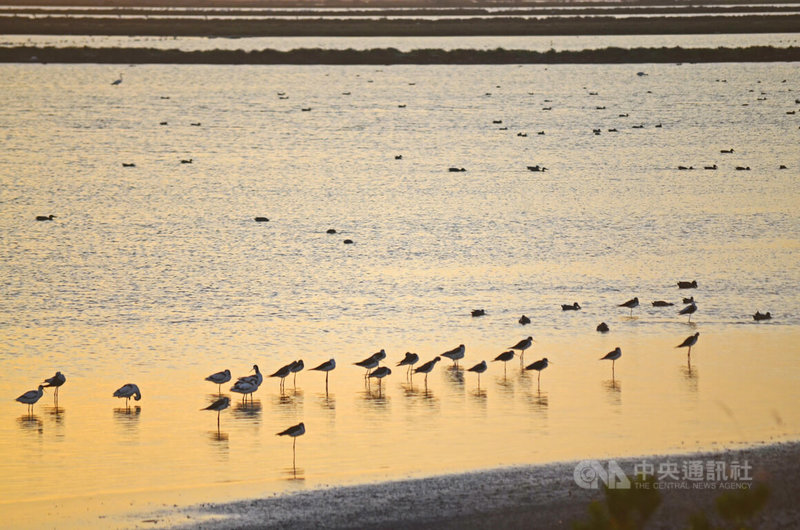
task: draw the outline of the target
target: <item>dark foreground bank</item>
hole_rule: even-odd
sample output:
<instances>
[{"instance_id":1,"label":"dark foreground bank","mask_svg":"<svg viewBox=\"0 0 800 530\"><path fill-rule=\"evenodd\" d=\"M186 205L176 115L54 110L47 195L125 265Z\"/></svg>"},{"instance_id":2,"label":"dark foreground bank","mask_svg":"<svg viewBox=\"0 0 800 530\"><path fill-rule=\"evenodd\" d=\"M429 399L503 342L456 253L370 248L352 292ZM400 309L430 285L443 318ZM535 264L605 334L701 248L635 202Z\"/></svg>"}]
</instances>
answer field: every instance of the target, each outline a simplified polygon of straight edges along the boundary
<instances>
[{"instance_id":1,"label":"dark foreground bank","mask_svg":"<svg viewBox=\"0 0 800 530\"><path fill-rule=\"evenodd\" d=\"M540 52L524 50L462 50L421 49L403 52L393 48L362 50L297 49L288 51L267 50L253 51L231 50L186 51L145 48L12 47L0 49L0 62L78 63L181 64L309 64L352 65L360 64L375 65L400 64L574 64L718 62L789 62L800 61L800 47L775 48L767 45L743 48L636 48L632 49L610 48L573 51L556 51Z\"/></svg>"},{"instance_id":2,"label":"dark foreground bank","mask_svg":"<svg viewBox=\"0 0 800 530\"><path fill-rule=\"evenodd\" d=\"M577 461L401 481L362 486L332 488L227 504L207 504L177 513L161 514L148 521L162 525L171 521L189 521L179 528L401 528L473 529L520 528L572 528L574 524L590 522L590 505L596 517L606 517L609 504L603 489L584 489L577 485L575 475ZM797 478L800 474L800 441L746 449L704 453L615 459L627 474L638 464L653 465L656 476L674 466L676 480L669 476L655 480L647 493L632 497L624 496L637 488L615 491L623 491L623 504L648 505L653 509L647 528L689 528L691 519L729 527L732 520L756 528L788 528L800 525ZM740 480L717 480L709 474L721 467L729 474L738 465ZM685 463L690 467L701 462L700 480L682 480ZM600 460L599 464L608 469L609 460ZM688 484L686 489L677 488L675 484Z\"/></svg>"}]
</instances>

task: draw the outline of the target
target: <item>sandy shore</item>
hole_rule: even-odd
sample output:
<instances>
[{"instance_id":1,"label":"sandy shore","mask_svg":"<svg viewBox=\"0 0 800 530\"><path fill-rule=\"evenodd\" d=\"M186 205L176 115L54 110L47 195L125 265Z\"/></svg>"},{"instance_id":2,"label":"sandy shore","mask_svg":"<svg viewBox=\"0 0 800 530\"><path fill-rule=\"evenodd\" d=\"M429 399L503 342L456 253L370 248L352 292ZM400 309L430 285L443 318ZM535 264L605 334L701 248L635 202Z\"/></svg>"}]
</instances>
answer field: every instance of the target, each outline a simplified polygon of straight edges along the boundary
<instances>
[{"instance_id":1,"label":"sandy shore","mask_svg":"<svg viewBox=\"0 0 800 530\"><path fill-rule=\"evenodd\" d=\"M574 523L589 520L589 504L595 500L604 501L603 489L582 489L574 480L576 461L460 474L359 486L329 488L261 499L222 504L206 504L161 517L156 516L149 522L190 521L174 528L438 528L571 528ZM657 467L662 463L676 463L680 469L681 462L699 460L704 462L747 463L753 468L746 474L753 480L729 481L701 481L714 489L659 489L661 501L647 528L668 528L687 527L690 515L702 510L715 525L723 522L715 507L716 499L729 490L723 488L723 484L766 484L770 490L766 506L749 521L756 528L785 528L800 525L800 506L797 502L798 486L795 479L800 473L800 442L790 442L747 449L702 453L614 459L630 475L636 463L647 462ZM678 483L667 478L656 484Z\"/></svg>"}]
</instances>

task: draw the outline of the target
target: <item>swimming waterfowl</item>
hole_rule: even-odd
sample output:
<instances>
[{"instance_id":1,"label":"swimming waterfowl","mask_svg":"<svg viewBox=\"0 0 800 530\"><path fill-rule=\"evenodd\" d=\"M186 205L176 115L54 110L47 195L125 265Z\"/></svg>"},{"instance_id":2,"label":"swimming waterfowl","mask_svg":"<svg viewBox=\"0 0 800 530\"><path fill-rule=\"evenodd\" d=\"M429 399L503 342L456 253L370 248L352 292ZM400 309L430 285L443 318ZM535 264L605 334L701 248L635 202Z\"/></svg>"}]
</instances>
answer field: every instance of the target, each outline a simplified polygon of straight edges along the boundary
<instances>
[{"instance_id":1,"label":"swimming waterfowl","mask_svg":"<svg viewBox=\"0 0 800 530\"><path fill-rule=\"evenodd\" d=\"M575 301L572 305L564 304L561 305L563 311L580 310L581 306L576 302Z\"/></svg>"},{"instance_id":2,"label":"swimming waterfowl","mask_svg":"<svg viewBox=\"0 0 800 530\"><path fill-rule=\"evenodd\" d=\"M51 214L44 216L40 215L35 217L36 221L49 221L54 219L55 217L55 215Z\"/></svg>"},{"instance_id":3,"label":"swimming waterfowl","mask_svg":"<svg viewBox=\"0 0 800 530\"><path fill-rule=\"evenodd\" d=\"M658 301L654 301L652 302L652 306L657 307L664 307L673 306L674 304L670 302L660 300Z\"/></svg>"},{"instance_id":4,"label":"swimming waterfowl","mask_svg":"<svg viewBox=\"0 0 800 530\"><path fill-rule=\"evenodd\" d=\"M264 217L258 216L260 217L256 217L253 219L257 222L267 222L270 220L266 217Z\"/></svg>"},{"instance_id":5,"label":"swimming waterfowl","mask_svg":"<svg viewBox=\"0 0 800 530\"><path fill-rule=\"evenodd\" d=\"M770 312L763 313L763 314L758 311L753 315L754 320L758 321L765 320L770 320L772 317Z\"/></svg>"},{"instance_id":6,"label":"swimming waterfowl","mask_svg":"<svg viewBox=\"0 0 800 530\"><path fill-rule=\"evenodd\" d=\"M607 332L609 331L609 327L605 322L601 322L596 328L596 331L603 333Z\"/></svg>"},{"instance_id":7,"label":"swimming waterfowl","mask_svg":"<svg viewBox=\"0 0 800 530\"><path fill-rule=\"evenodd\" d=\"M525 315L522 315L519 320L519 324L524 325L530 324L531 322L530 318Z\"/></svg>"},{"instance_id":8,"label":"swimming waterfowl","mask_svg":"<svg viewBox=\"0 0 800 530\"><path fill-rule=\"evenodd\" d=\"M477 309L471 311L471 316L474 317L478 317L483 316L486 314L484 309Z\"/></svg>"},{"instance_id":9,"label":"swimming waterfowl","mask_svg":"<svg viewBox=\"0 0 800 530\"><path fill-rule=\"evenodd\" d=\"M690 282L686 281L679 281L677 284L680 289L697 288L697 284L696 280L694 280Z\"/></svg>"}]
</instances>

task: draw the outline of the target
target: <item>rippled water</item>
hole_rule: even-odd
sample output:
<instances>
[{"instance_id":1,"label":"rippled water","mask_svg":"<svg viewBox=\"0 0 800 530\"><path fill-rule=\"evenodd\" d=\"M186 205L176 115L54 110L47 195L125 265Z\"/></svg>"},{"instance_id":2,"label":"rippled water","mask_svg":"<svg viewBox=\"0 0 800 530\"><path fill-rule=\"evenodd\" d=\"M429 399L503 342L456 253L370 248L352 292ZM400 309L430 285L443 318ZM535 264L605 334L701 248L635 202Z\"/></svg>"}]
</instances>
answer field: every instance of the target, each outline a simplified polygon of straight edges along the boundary
<instances>
[{"instance_id":1,"label":"rippled water","mask_svg":"<svg viewBox=\"0 0 800 530\"><path fill-rule=\"evenodd\" d=\"M0 83L0 205L0 441L3 503L10 520L35 525L63 515L62 525L103 525L102 516L146 506L248 496L305 487L589 456L702 448L798 436L797 348L800 322L798 190L800 81L796 64L762 64L426 67L1 65ZM529 334L537 340L525 361L547 356L553 363L539 382L512 360L506 370L492 362L478 389L475 375L441 363L425 385L419 375L409 384L399 368L384 383L366 388L357 361L384 347L392 366L410 349L426 360L464 342L467 367L494 356ZM219 432L213 412L202 412L217 390L202 377L225 368L244 376L255 362L268 374L295 358L313 366L334 356L338 363L326 395L323 374L304 371L280 393L277 380L267 379L250 405L222 412ZM46 394L30 417L14 398L57 370L67 375L57 408ZM125 382L138 382L144 397L128 410L110 394ZM302 420L309 432L297 442L297 468L292 467L291 442L274 433ZM617 345L625 352L615 373L597 359ZM697 330L702 336L690 359L674 346ZM690 294L700 305L691 322L676 313ZM643 302L632 313L616 306L635 295ZM681 292L675 282L696 279L699 289ZM772 322L754 323L754 311L772 311ZM559 305L575 301L583 310L563 313ZM602 319L613 329L605 336L593 331ZM677 304L661 310L649 304L659 298ZM33 221L41 214L56 214L52 222ZM533 320L528 327L516 323L522 313ZM469 312L481 307L488 315L474 319Z\"/></svg>"},{"instance_id":2,"label":"rippled water","mask_svg":"<svg viewBox=\"0 0 800 530\"><path fill-rule=\"evenodd\" d=\"M417 49L477 49L486 50L499 48L545 52L551 49L565 51L614 47L626 48L647 47L668 47L701 48L767 46L783 48L800 46L800 36L795 33L763 33L755 34L661 35L635 35L631 36L609 35L583 36L480 36L458 37L256 37L234 38L122 36L52 35L0 35L0 46L38 46L69 47L73 46L178 49L186 51L224 49L260 50L271 49L285 51L302 48L353 49L395 48L401 51Z\"/></svg>"}]
</instances>

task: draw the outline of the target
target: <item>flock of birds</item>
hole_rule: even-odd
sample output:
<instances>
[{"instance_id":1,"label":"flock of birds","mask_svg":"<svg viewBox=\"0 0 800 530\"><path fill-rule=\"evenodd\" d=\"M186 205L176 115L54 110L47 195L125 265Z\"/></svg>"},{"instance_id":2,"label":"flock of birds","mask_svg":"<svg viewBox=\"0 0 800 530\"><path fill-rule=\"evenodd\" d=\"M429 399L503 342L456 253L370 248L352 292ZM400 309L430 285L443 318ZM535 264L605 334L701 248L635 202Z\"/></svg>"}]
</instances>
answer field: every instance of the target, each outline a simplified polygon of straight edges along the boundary
<instances>
[{"instance_id":1,"label":"flock of birds","mask_svg":"<svg viewBox=\"0 0 800 530\"><path fill-rule=\"evenodd\" d=\"M417 353L406 352L404 357L394 367L406 367L406 377L412 381L414 373L425 375L424 383L427 391L427 377L444 357L451 360L455 369L459 368L459 361L465 358L466 348L463 343L454 348L444 352L417 366L421 358ZM552 362L546 356L525 366L524 354L535 342L532 336L528 336L496 356L491 362L503 362L505 376L507 372L507 363L519 355L520 364L524 371L537 371L537 388L541 383L541 374ZM382 389L382 380L392 374L392 368L380 365L387 357L385 350L381 350L354 364L366 370L364 376L365 384L377 379L379 394ZM34 406L43 396L45 388L54 388L54 399L57 405L59 388L65 384L66 378L59 370L55 375L44 380L37 389L28 391L15 400L28 406L28 413L32 415ZM252 403L254 394L263 383L264 377L257 365L253 365L252 374L237 378L229 391L242 395L242 401L246 406L248 399ZM222 396L222 385L233 380L229 368L207 376L205 380L218 385L218 398L202 410L217 411L217 427L219 431L221 412L231 406L231 397ZM280 389L283 393L286 378L293 376L295 386L297 373L306 368L303 359L293 361L281 367L267 377L280 379ZM137 401L141 400L142 394L138 384L127 383L113 392L112 397L126 399L126 410L132 398ZM296 438L306 433L305 424L301 422L275 434L293 438L293 460L296 456ZM335 359L331 358L309 370L325 373L325 389L327 395L329 375L337 366ZM691 364L691 349L697 344L700 333L696 332L683 340L676 348L687 348L687 359ZM599 359L612 361L612 379L614 376L615 364L622 356L621 348L617 347ZM682 300L688 305L679 311L679 315L692 315L698 308L693 296ZM477 374L480 389L480 375L488 370L488 363L483 360L465 370ZM617 306L629 309L631 315L640 302L637 296ZM682 281L677 283L680 289L697 289L697 281ZM756 312L752 317L757 321L770 319L772 314ZM561 305L563 311L581 310L579 303ZM660 300L651 303L656 307L666 307L675 304ZM597 332L609 332L609 327L604 322L597 326ZM472 317L485 316L485 310L472 310ZM530 323L530 319L523 315L518 322L524 325Z\"/></svg>"}]
</instances>

